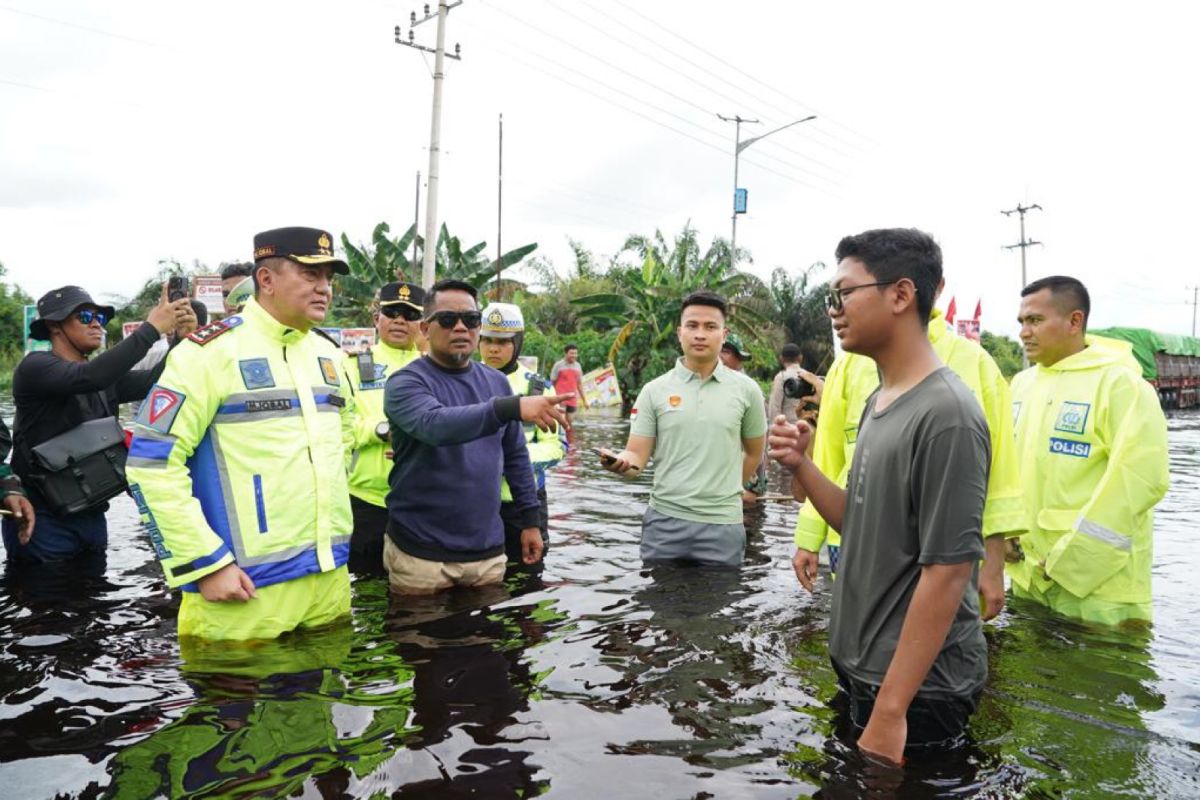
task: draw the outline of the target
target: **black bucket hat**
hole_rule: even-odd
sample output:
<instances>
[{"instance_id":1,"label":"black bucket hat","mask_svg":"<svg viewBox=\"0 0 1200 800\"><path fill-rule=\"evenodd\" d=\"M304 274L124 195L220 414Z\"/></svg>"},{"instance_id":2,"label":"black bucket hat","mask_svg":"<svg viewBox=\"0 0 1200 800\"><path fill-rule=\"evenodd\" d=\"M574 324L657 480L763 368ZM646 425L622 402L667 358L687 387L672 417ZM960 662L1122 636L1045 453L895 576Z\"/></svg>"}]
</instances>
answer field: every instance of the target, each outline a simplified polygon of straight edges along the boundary
<instances>
[{"instance_id":1,"label":"black bucket hat","mask_svg":"<svg viewBox=\"0 0 1200 800\"><path fill-rule=\"evenodd\" d=\"M50 333L44 322L49 321L59 322L66 319L79 308L83 306L91 306L106 314L110 321L115 315L114 307L96 303L86 291L80 287L67 285L48 292L37 301L38 318L30 323L29 334L32 339L50 340Z\"/></svg>"}]
</instances>

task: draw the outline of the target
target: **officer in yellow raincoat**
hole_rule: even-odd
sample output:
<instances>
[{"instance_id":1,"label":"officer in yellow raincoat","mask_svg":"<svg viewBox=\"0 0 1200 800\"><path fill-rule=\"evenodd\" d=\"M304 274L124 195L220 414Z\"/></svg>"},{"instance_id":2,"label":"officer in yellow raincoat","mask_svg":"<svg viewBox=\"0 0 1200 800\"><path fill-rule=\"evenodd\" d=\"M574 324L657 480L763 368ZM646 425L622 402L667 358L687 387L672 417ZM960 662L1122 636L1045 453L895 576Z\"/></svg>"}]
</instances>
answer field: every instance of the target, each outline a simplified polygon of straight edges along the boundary
<instances>
[{"instance_id":1,"label":"officer in yellow raincoat","mask_svg":"<svg viewBox=\"0 0 1200 800\"><path fill-rule=\"evenodd\" d=\"M313 228L282 228L255 235L255 295L238 314L195 331L169 355L166 367L135 420L127 471L133 494L170 586L184 590L177 623L181 639L268 639L298 627L331 623L349 614L348 559L351 517L345 465L352 411L344 382L341 350L315 326L325 318L332 297L331 272L348 273L346 264L334 256L330 234Z\"/></svg>"},{"instance_id":2,"label":"officer in yellow raincoat","mask_svg":"<svg viewBox=\"0 0 1200 800\"><path fill-rule=\"evenodd\" d=\"M479 350L484 363L506 374L514 394L521 396L536 394L553 394L550 382L523 367L518 360L522 350L525 328L523 314L518 306L508 303L492 303L483 310ZM539 503L539 526L543 542L542 557L530 571L540 570L548 544L548 504L545 486L546 470L558 464L565 455L565 434L557 425L545 433L530 423L524 426L527 445L535 476ZM501 515L505 522L505 543L509 563L522 564L521 525L513 514L511 490L502 477L501 494Z\"/></svg>"},{"instance_id":3,"label":"officer in yellow raincoat","mask_svg":"<svg viewBox=\"0 0 1200 800\"><path fill-rule=\"evenodd\" d=\"M1024 559L1008 566L1015 596L1033 599L1065 615L1105 624L1151 619L1151 577L1153 509L1168 489L1169 471L1165 420L1155 390L1145 381L1127 343L1085 335L1090 303L1086 288L1076 279L1058 276L1037 280L1023 289L1020 315L1021 339L1032 366L1015 377L1012 386L1014 420L1026 500L1028 533L1021 538Z\"/></svg>"},{"instance_id":4,"label":"officer in yellow raincoat","mask_svg":"<svg viewBox=\"0 0 1200 800\"><path fill-rule=\"evenodd\" d=\"M392 465L389 426L383 409L384 387L388 377L421 355L417 345L424 301L424 290L415 284L392 281L380 288L374 313L379 342L366 352L347 356L345 368L354 396L354 421L349 486L354 523L348 569L354 574L387 575L383 563L384 538L388 520L386 497L389 489L388 475Z\"/></svg>"},{"instance_id":5,"label":"officer in yellow raincoat","mask_svg":"<svg viewBox=\"0 0 1200 800\"><path fill-rule=\"evenodd\" d=\"M979 583L986 603L982 610L985 620L998 614L1004 603L1004 542L996 536L1015 537L1025 529L1018 464L1012 438L1009 386L991 356L976 343L949 331L940 310L934 310L928 326L928 335L937 356L959 376L980 403L989 426L992 456L982 529L988 548ZM880 385L876 364L865 356L845 353L834 362L825 378L814 441L813 461L824 474L844 488L854 452L859 421L869 395ZM836 573L840 536L825 523L810 502L801 507L795 531L795 568L815 575L816 557L823 543L829 545L831 569Z\"/></svg>"}]
</instances>

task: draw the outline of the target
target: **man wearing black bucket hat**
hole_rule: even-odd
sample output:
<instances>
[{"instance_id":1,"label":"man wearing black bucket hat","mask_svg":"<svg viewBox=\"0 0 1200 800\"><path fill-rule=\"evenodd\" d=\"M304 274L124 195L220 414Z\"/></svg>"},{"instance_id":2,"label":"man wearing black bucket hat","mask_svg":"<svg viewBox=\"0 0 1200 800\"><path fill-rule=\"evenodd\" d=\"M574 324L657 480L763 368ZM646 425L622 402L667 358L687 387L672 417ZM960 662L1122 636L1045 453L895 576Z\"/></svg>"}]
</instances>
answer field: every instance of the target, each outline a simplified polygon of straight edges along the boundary
<instances>
[{"instance_id":1,"label":"man wearing black bucket hat","mask_svg":"<svg viewBox=\"0 0 1200 800\"><path fill-rule=\"evenodd\" d=\"M195 318L187 299L168 302L165 285L160 301L140 328L108 351L90 359L104 341L104 325L115 315L113 307L97 304L85 290L76 286L65 286L45 294L37 303L38 317L30 325L30 337L50 341L52 350L27 354L13 374L13 396L15 404L13 470L21 478L37 517L32 537L23 537L11 520L4 521L3 538L9 559L19 564L60 562L82 555L94 556L92 565L102 569L107 542L106 502L114 493L100 493L90 502L64 504L55 479L54 458L40 446L61 447L77 461L89 453L69 452L72 447L91 448L79 438L85 424L92 431L105 424L108 437L120 436L116 417L119 404L143 399L163 367L143 371L132 368L162 335L195 328ZM108 484L119 492L125 484L115 469Z\"/></svg>"},{"instance_id":2,"label":"man wearing black bucket hat","mask_svg":"<svg viewBox=\"0 0 1200 800\"><path fill-rule=\"evenodd\" d=\"M184 590L177 623L184 659L193 658L199 640L271 639L294 629L333 623L348 617L350 597L347 564L352 523L346 472L346 454L351 435L354 398L346 385L341 349L318 328L331 305L333 273L348 274L348 265L333 253L331 234L315 228L287 227L254 236L254 293L241 312L197 330L175 349L135 420L128 465L131 489L169 585Z\"/></svg>"}]
</instances>

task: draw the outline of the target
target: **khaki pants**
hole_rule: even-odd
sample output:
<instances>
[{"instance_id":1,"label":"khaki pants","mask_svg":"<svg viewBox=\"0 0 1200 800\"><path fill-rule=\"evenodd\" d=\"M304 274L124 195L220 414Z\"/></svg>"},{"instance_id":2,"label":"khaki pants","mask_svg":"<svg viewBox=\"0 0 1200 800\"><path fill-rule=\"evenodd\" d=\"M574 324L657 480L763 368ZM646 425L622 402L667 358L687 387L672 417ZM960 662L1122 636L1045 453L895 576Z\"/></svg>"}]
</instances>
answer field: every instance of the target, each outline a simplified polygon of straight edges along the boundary
<instances>
[{"instance_id":1,"label":"khaki pants","mask_svg":"<svg viewBox=\"0 0 1200 800\"><path fill-rule=\"evenodd\" d=\"M396 546L389 536L385 536L383 559L387 571L391 590L396 593L414 595L427 595L456 586L483 586L500 583L505 575L506 557L503 553L491 558L470 562L438 562L419 559L404 552Z\"/></svg>"}]
</instances>

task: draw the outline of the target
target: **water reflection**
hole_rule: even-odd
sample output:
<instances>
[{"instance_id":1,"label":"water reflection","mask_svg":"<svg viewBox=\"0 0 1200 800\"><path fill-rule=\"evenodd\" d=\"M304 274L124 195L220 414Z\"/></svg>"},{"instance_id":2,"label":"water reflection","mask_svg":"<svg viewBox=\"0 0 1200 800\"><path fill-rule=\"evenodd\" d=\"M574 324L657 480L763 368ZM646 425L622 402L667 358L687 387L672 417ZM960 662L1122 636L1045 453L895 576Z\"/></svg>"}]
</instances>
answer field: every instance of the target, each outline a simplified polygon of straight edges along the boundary
<instances>
[{"instance_id":1,"label":"water reflection","mask_svg":"<svg viewBox=\"0 0 1200 800\"><path fill-rule=\"evenodd\" d=\"M828 583L813 597L798 589L789 564L795 505L771 504L749 514L747 560L741 569L641 565L636 544L648 485L603 475L581 451L623 440L625 427L617 420L589 420L577 433L576 448L550 482L552 546L542 576L515 571L501 589L461 590L422 600L391 600L381 579L355 581L352 624L304 633L253 648L186 649L181 655L173 633L176 607L125 498L114 503L107 570L98 578L74 573L51 583L9 573L0 587L0 774L5 797L301 796L310 797L651 797L1200 797L1200 690L1196 679L1195 524L1200 512L1200 416L1171 420L1173 487L1158 516L1154 578L1156 625L1151 631L1118 632L1056 617L1038 606L1015 601L988 631L991 677L971 730L974 743L953 757L891 773L863 763L837 722L836 681L827 654Z\"/></svg>"}]
</instances>

